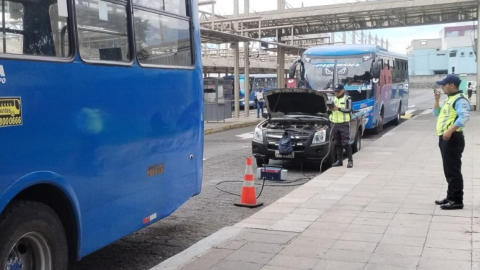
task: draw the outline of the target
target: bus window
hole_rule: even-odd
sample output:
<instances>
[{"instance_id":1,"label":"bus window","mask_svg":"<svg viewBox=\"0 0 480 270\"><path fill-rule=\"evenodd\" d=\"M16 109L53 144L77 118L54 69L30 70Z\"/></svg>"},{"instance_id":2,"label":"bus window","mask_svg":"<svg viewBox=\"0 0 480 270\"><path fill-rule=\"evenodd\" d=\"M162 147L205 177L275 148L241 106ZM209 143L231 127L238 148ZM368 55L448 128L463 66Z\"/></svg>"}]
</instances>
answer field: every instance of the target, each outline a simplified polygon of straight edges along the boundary
<instances>
[{"instance_id":1,"label":"bus window","mask_svg":"<svg viewBox=\"0 0 480 270\"><path fill-rule=\"evenodd\" d=\"M186 1L184 0L179 0L181 1L175 0L166 0L164 1L165 5L165 11L173 13L184 16L187 16L186 7Z\"/></svg>"},{"instance_id":2,"label":"bus window","mask_svg":"<svg viewBox=\"0 0 480 270\"><path fill-rule=\"evenodd\" d=\"M51 25L55 47L56 48L55 52L57 57L68 57L70 54L69 35L67 21L67 17L65 17L61 14L59 14L59 8L58 4L52 4L49 12L51 20ZM64 1L66 5L66 0L59 0Z\"/></svg>"},{"instance_id":3,"label":"bus window","mask_svg":"<svg viewBox=\"0 0 480 270\"><path fill-rule=\"evenodd\" d=\"M192 58L190 29L188 19L184 20L141 10L134 9L135 36L138 61L142 64L153 65L184 66L191 66L193 63Z\"/></svg>"},{"instance_id":4,"label":"bus window","mask_svg":"<svg viewBox=\"0 0 480 270\"><path fill-rule=\"evenodd\" d=\"M175 14L183 16L188 16L186 8L186 1L184 0L133 0L134 5L138 6L142 6L149 9L152 9L164 11Z\"/></svg>"},{"instance_id":5,"label":"bus window","mask_svg":"<svg viewBox=\"0 0 480 270\"><path fill-rule=\"evenodd\" d=\"M1 16L0 19L2 30L0 34L2 39L0 46L1 50L1 53L19 54L23 54L23 23L24 11L23 4L7 1L5 1L6 13L10 12L10 17L5 16L6 20L5 23L5 29L3 29L3 23L2 19L4 16ZM1 5L0 9L2 9Z\"/></svg>"},{"instance_id":6,"label":"bus window","mask_svg":"<svg viewBox=\"0 0 480 270\"><path fill-rule=\"evenodd\" d=\"M63 18L58 16L58 9L56 1L44 1L46 0L34 1L21 0L13 2L9 1L4 1L5 10L0 6L1 13L0 16L0 53L42 56L53 56L62 57L59 40L61 29L66 26L67 18L65 13ZM67 46L63 56L68 56L70 53ZM66 27L63 32L67 34Z\"/></svg>"},{"instance_id":7,"label":"bus window","mask_svg":"<svg viewBox=\"0 0 480 270\"><path fill-rule=\"evenodd\" d=\"M84 60L91 61L103 61L126 62L130 61L130 52L128 37L126 4L124 5L102 1L94 0L84 0L80 1L76 0L76 5L77 23L80 55Z\"/></svg>"}]
</instances>

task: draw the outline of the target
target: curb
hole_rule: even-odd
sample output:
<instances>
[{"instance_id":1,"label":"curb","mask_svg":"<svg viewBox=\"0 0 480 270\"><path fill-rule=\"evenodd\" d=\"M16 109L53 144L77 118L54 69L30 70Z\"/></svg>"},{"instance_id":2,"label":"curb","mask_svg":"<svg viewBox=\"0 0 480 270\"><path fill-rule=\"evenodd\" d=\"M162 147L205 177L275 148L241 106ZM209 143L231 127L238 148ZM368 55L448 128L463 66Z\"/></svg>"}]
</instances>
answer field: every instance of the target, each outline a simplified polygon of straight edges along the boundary
<instances>
[{"instance_id":1,"label":"curb","mask_svg":"<svg viewBox=\"0 0 480 270\"><path fill-rule=\"evenodd\" d=\"M256 125L261 122L261 120L257 120L255 121L238 123L216 128L213 128L205 129L204 134L206 135L223 131L240 128Z\"/></svg>"},{"instance_id":2,"label":"curb","mask_svg":"<svg viewBox=\"0 0 480 270\"><path fill-rule=\"evenodd\" d=\"M229 239L241 233L245 228L240 228L229 226L221 229L209 236L201 240L187 249L180 253L168 259L156 266L155 266L149 270L173 270L178 269L184 266L194 259L198 258L216 246Z\"/></svg>"}]
</instances>

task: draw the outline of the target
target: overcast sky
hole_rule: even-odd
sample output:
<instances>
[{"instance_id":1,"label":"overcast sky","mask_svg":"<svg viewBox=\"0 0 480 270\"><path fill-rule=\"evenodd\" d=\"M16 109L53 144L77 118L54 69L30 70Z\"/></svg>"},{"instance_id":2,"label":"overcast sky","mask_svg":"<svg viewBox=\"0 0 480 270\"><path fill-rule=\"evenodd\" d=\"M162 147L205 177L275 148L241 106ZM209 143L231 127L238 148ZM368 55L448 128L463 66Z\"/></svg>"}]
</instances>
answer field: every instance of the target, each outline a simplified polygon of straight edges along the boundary
<instances>
[{"instance_id":1,"label":"overcast sky","mask_svg":"<svg viewBox=\"0 0 480 270\"><path fill-rule=\"evenodd\" d=\"M445 26L460 25L458 24L441 24L437 25L409 27L372 30L371 31L372 36L378 35L379 39L382 37L389 40L390 45L388 50L400 53L405 54L407 46L408 47L413 39L427 39L438 38L440 37L439 33ZM287 8L298 8L302 6L306 7L311 6L319 6L337 4L348 4L356 2L365 2L366 0L287 0ZM273 10L277 8L277 0L250 0L250 13ZM233 0L216 0L215 13L221 15L228 15L233 14ZM239 0L240 14L243 13L244 2L243 0ZM336 41L343 39L343 33L336 33ZM201 9L207 11L211 11L211 6L202 6ZM351 44L351 32L347 36L347 41ZM369 2L382 1L384 0L368 0Z\"/></svg>"}]
</instances>

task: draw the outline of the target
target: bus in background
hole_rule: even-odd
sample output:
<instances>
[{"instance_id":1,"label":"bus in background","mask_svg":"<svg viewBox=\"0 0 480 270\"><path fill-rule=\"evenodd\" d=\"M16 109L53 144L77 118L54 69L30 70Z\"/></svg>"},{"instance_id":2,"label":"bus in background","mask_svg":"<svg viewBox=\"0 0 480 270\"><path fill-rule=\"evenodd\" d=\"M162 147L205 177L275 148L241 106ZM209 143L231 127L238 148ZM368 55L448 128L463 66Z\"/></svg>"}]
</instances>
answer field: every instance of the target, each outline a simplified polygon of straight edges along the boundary
<instances>
[{"instance_id":1,"label":"bus in background","mask_svg":"<svg viewBox=\"0 0 480 270\"><path fill-rule=\"evenodd\" d=\"M67 270L69 261L77 260L121 238L168 216L190 198L200 193L202 184L203 133L202 66L197 0L134 1L64 0L6 0L0 15L4 21L0 26L3 41L0 45L0 70L1 82L0 105L3 110L0 114L2 150L0 156L0 269Z\"/></svg>"},{"instance_id":2,"label":"bus in background","mask_svg":"<svg viewBox=\"0 0 480 270\"><path fill-rule=\"evenodd\" d=\"M305 51L301 59L296 61L290 69L290 78L295 78L296 67L300 66L298 82L299 87L304 87L317 90L327 90L333 88L333 84L344 84L345 89L352 98L354 110L364 112L367 120L366 129L374 129L376 133L382 131L383 125L391 121L398 125L401 116L408 109L408 60L406 56L389 52L380 46L372 45L331 45L311 48Z\"/></svg>"},{"instance_id":3,"label":"bus in background","mask_svg":"<svg viewBox=\"0 0 480 270\"><path fill-rule=\"evenodd\" d=\"M249 95L249 100L250 108L255 108L254 97L254 92L260 88L262 88L266 91L278 88L277 83L277 74L249 74L249 84L250 88ZM245 76L242 74L239 75L240 95L240 108L243 109L245 105L245 91L244 86ZM232 80L232 85L233 83L234 76L231 75L224 77L225 79Z\"/></svg>"}]
</instances>

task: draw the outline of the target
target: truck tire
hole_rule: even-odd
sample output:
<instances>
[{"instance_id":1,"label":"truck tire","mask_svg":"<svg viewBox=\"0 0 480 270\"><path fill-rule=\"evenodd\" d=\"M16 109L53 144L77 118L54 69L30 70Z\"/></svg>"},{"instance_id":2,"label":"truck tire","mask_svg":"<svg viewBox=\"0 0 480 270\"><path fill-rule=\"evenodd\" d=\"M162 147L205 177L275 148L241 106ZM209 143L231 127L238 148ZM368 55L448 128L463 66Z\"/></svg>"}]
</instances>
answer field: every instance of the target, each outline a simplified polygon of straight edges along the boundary
<instances>
[{"instance_id":1,"label":"truck tire","mask_svg":"<svg viewBox=\"0 0 480 270\"><path fill-rule=\"evenodd\" d=\"M68 266L68 246L64 228L58 216L51 208L44 204L32 201L15 201L4 210L4 212L0 217L0 269L8 270L13 269L40 270L67 270Z\"/></svg>"},{"instance_id":2,"label":"truck tire","mask_svg":"<svg viewBox=\"0 0 480 270\"><path fill-rule=\"evenodd\" d=\"M361 147L361 130L360 128L357 132L354 143L353 142L352 148L352 152L355 153L359 151L360 151Z\"/></svg>"},{"instance_id":3,"label":"truck tire","mask_svg":"<svg viewBox=\"0 0 480 270\"><path fill-rule=\"evenodd\" d=\"M256 161L257 167L263 167L264 165L268 165L269 163L269 159L267 158L256 158Z\"/></svg>"},{"instance_id":4,"label":"truck tire","mask_svg":"<svg viewBox=\"0 0 480 270\"><path fill-rule=\"evenodd\" d=\"M333 141L334 140L332 140L329 145L330 149L328 156L323 160L323 164L321 164L321 170L325 171L326 170L330 168L335 161L335 145Z\"/></svg>"}]
</instances>

